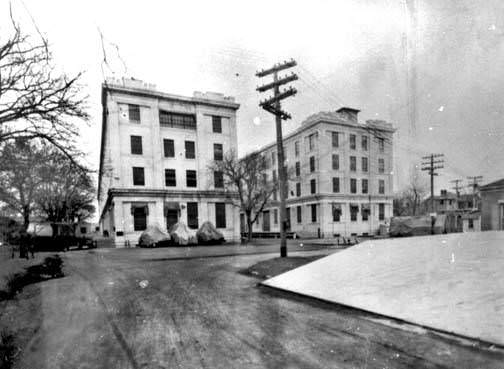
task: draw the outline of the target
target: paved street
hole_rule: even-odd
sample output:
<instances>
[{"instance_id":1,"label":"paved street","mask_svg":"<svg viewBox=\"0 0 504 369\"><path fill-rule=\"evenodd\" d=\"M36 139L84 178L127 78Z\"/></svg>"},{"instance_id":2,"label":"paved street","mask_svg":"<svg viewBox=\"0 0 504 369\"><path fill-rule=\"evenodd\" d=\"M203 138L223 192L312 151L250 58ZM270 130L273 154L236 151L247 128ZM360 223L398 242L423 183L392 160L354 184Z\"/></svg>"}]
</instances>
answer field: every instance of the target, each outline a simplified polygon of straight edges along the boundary
<instances>
[{"instance_id":1,"label":"paved street","mask_svg":"<svg viewBox=\"0 0 504 369\"><path fill-rule=\"evenodd\" d=\"M500 368L504 358L502 353L427 332L417 328L397 325L342 308L289 295L256 285L260 280L239 273L243 269L277 254L241 255L224 257L180 259L188 252L182 249L159 249L151 250L131 249L70 252L64 255L67 277L29 286L23 293L24 297L8 304L2 317L2 323L17 319L28 319L39 322L22 354L19 367L30 368L313 368ZM336 251L324 250L292 253L306 255Z\"/></svg>"}]
</instances>

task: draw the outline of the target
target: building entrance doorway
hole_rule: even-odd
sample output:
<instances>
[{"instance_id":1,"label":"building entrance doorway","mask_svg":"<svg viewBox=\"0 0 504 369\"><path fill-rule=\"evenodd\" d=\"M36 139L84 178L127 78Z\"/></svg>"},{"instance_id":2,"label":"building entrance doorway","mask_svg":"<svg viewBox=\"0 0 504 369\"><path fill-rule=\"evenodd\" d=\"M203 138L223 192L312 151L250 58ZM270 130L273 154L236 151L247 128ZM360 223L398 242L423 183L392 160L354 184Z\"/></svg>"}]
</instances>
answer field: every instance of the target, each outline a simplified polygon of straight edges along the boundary
<instances>
[{"instance_id":1,"label":"building entrance doorway","mask_svg":"<svg viewBox=\"0 0 504 369\"><path fill-rule=\"evenodd\" d=\"M178 221L178 210L174 209L167 209L166 212L167 230L170 231L171 227L177 223Z\"/></svg>"}]
</instances>

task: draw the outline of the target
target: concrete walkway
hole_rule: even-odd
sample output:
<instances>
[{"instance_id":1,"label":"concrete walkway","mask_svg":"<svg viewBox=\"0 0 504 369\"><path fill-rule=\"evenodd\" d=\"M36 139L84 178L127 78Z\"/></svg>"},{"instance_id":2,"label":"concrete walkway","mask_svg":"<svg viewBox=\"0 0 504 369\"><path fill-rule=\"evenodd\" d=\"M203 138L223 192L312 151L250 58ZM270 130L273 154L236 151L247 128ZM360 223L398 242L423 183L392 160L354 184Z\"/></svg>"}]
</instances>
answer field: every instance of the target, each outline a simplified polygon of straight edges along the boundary
<instances>
[{"instance_id":1,"label":"concrete walkway","mask_svg":"<svg viewBox=\"0 0 504 369\"><path fill-rule=\"evenodd\" d=\"M457 234L368 241L265 281L265 285L306 295L449 332L498 344L504 346L504 232L484 232L467 234Z\"/></svg>"}]
</instances>

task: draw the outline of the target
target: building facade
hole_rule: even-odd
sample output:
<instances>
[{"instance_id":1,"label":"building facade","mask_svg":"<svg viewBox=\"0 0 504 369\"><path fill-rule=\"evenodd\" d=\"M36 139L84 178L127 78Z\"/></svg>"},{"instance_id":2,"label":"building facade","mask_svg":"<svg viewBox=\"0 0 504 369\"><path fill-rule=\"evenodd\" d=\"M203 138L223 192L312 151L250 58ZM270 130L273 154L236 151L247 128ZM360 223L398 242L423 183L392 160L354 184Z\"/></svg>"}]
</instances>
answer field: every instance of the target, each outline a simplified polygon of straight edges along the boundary
<instances>
[{"instance_id":1,"label":"building facade","mask_svg":"<svg viewBox=\"0 0 504 369\"><path fill-rule=\"evenodd\" d=\"M370 120L359 124L357 117L359 110L348 108L342 108L335 112L322 112L308 117L298 129L284 138L285 156L289 174L287 203L287 215L289 230L300 237L336 237L363 236L377 234L381 225L388 223L393 211L392 206L393 181L392 138L394 130L391 124L384 121ZM279 195L275 193L254 226L253 232L279 232ZM277 156L276 143L272 143L259 150L268 159L270 168L268 176L275 181L277 177Z\"/></svg>"},{"instance_id":2,"label":"building facade","mask_svg":"<svg viewBox=\"0 0 504 369\"><path fill-rule=\"evenodd\" d=\"M504 179L499 180L480 187L481 201L481 228L483 231L490 230L504 230Z\"/></svg>"},{"instance_id":3,"label":"building facade","mask_svg":"<svg viewBox=\"0 0 504 369\"><path fill-rule=\"evenodd\" d=\"M124 79L119 80L108 80L102 86L102 104L103 112L98 194L100 214L100 228L103 233L113 238L116 246L136 245L143 230L150 225L155 225L166 231L177 222L183 222L193 229L197 229L204 221L210 221L223 233L226 240L239 240L239 213L236 206L236 194L225 191L218 173L209 173L207 168L212 160L221 160L224 152L237 149L236 111L239 107L233 98L214 93L194 93L193 98L157 92L155 86L136 80Z\"/></svg>"}]
</instances>

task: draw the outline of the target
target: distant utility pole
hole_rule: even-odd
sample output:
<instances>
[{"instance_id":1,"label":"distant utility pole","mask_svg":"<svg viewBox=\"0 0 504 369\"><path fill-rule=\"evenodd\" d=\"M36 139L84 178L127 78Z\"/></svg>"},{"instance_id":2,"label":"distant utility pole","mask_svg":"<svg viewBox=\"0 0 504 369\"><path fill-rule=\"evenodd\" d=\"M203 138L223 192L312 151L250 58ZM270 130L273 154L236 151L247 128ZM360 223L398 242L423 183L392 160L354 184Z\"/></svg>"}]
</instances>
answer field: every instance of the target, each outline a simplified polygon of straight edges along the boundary
<instances>
[{"instance_id":1,"label":"distant utility pole","mask_svg":"<svg viewBox=\"0 0 504 369\"><path fill-rule=\"evenodd\" d=\"M468 185L468 187L472 187L473 201L473 208L477 208L476 201L476 191L480 182L483 180L483 176L470 176L466 178L471 181Z\"/></svg>"},{"instance_id":2,"label":"distant utility pole","mask_svg":"<svg viewBox=\"0 0 504 369\"><path fill-rule=\"evenodd\" d=\"M460 189L462 188L458 184L462 182L462 179L455 179L457 180L453 180L450 182L456 184L451 188L453 189L457 192L456 193L457 198L458 198L460 194Z\"/></svg>"},{"instance_id":3,"label":"distant utility pole","mask_svg":"<svg viewBox=\"0 0 504 369\"><path fill-rule=\"evenodd\" d=\"M282 138L282 119L286 120L291 119L291 115L281 109L281 100L296 94L297 90L291 87L280 92L280 86L299 79L295 73L279 78L278 72L298 65L292 58L291 60L276 64L272 67L268 69L259 71L256 74L257 77L262 77L273 74L273 82L268 83L261 86L257 87L256 91L263 92L272 89L274 95L259 103L260 107L274 115L276 119L277 151L280 194L280 228L281 244L280 249L281 257L287 257L287 252L286 233L287 229L286 208L286 194L287 188L286 169L284 165L283 136Z\"/></svg>"},{"instance_id":4,"label":"distant utility pole","mask_svg":"<svg viewBox=\"0 0 504 369\"><path fill-rule=\"evenodd\" d=\"M437 176L436 169L444 168L443 163L444 165L444 159L440 159L445 155L443 154L432 154L428 156L422 157L423 160L429 160L426 162L422 162L422 166L421 171L428 171L431 181L431 212L434 213L434 176Z\"/></svg>"}]
</instances>

